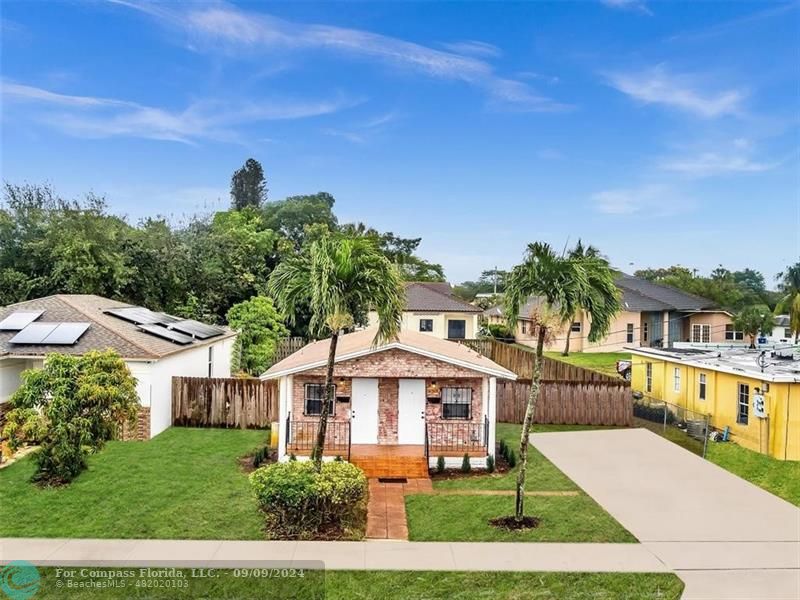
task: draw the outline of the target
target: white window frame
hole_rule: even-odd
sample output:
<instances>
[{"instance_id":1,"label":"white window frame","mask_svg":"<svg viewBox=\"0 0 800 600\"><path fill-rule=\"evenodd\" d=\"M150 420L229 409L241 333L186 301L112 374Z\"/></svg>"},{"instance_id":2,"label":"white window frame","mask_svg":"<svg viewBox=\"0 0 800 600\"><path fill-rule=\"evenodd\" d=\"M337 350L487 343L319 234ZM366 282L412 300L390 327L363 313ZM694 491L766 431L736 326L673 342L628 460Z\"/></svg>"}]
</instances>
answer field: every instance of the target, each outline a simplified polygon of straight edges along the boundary
<instances>
[{"instance_id":1,"label":"white window frame","mask_svg":"<svg viewBox=\"0 0 800 600\"><path fill-rule=\"evenodd\" d=\"M653 363L649 362L645 362L645 388L646 392L651 393L653 388Z\"/></svg>"},{"instance_id":2,"label":"white window frame","mask_svg":"<svg viewBox=\"0 0 800 600\"><path fill-rule=\"evenodd\" d=\"M433 332L433 318L421 318L419 321L419 332ZM426 325L429 324L431 328L426 328L422 327L424 322Z\"/></svg>"},{"instance_id":3,"label":"white window frame","mask_svg":"<svg viewBox=\"0 0 800 600\"><path fill-rule=\"evenodd\" d=\"M521 332L522 334L526 334L528 333L527 326L527 321L523 319L522 321L521 319Z\"/></svg>"},{"instance_id":4,"label":"white window frame","mask_svg":"<svg viewBox=\"0 0 800 600\"><path fill-rule=\"evenodd\" d=\"M633 343L635 339L635 323L628 323L626 326L626 343Z\"/></svg>"},{"instance_id":5,"label":"white window frame","mask_svg":"<svg viewBox=\"0 0 800 600\"><path fill-rule=\"evenodd\" d=\"M645 321L642 325L642 341L644 342L648 342L649 330L648 325L649 325L647 321Z\"/></svg>"},{"instance_id":6,"label":"white window frame","mask_svg":"<svg viewBox=\"0 0 800 600\"><path fill-rule=\"evenodd\" d=\"M707 398L707 375L704 373L699 373L698 378L698 399L701 401L705 401Z\"/></svg>"},{"instance_id":7,"label":"white window frame","mask_svg":"<svg viewBox=\"0 0 800 600\"><path fill-rule=\"evenodd\" d=\"M442 404L441 418L445 420L457 420L470 421L472 418L472 388L463 386L453 386L449 387L443 387L441 391L441 406ZM467 416L445 416L445 406L467 406Z\"/></svg>"},{"instance_id":8,"label":"white window frame","mask_svg":"<svg viewBox=\"0 0 800 600\"><path fill-rule=\"evenodd\" d=\"M737 385L737 412L736 423L742 425L748 425L749 421L750 386L747 384L739 382Z\"/></svg>"},{"instance_id":9,"label":"white window frame","mask_svg":"<svg viewBox=\"0 0 800 600\"><path fill-rule=\"evenodd\" d=\"M680 367L675 367L673 374L673 391L679 393L681 390L681 371Z\"/></svg>"},{"instance_id":10,"label":"white window frame","mask_svg":"<svg viewBox=\"0 0 800 600\"><path fill-rule=\"evenodd\" d=\"M306 416L318 416L321 414L322 406L325 401L324 391L325 393L325 382L321 383L304 383L304 391L303 414ZM309 397L309 388L314 387L322 388L323 394L322 399L312 398ZM329 408L329 418L332 418L335 414L336 390L336 386L334 383L333 388L333 396ZM308 404L309 400L318 401L320 402L320 412L308 412Z\"/></svg>"},{"instance_id":11,"label":"white window frame","mask_svg":"<svg viewBox=\"0 0 800 600\"><path fill-rule=\"evenodd\" d=\"M691 339L692 343L710 343L710 324L702 323L692 324Z\"/></svg>"},{"instance_id":12,"label":"white window frame","mask_svg":"<svg viewBox=\"0 0 800 600\"><path fill-rule=\"evenodd\" d=\"M209 378L213 377L213 373L214 351L214 346L210 345L208 348L208 376Z\"/></svg>"},{"instance_id":13,"label":"white window frame","mask_svg":"<svg viewBox=\"0 0 800 600\"><path fill-rule=\"evenodd\" d=\"M788 339L791 339L793 335L791 328L785 328L784 331L784 337Z\"/></svg>"},{"instance_id":14,"label":"white window frame","mask_svg":"<svg viewBox=\"0 0 800 600\"><path fill-rule=\"evenodd\" d=\"M730 324L726 324L725 335L725 341L739 341L744 340L744 332L735 330L733 324L729 323Z\"/></svg>"}]
</instances>

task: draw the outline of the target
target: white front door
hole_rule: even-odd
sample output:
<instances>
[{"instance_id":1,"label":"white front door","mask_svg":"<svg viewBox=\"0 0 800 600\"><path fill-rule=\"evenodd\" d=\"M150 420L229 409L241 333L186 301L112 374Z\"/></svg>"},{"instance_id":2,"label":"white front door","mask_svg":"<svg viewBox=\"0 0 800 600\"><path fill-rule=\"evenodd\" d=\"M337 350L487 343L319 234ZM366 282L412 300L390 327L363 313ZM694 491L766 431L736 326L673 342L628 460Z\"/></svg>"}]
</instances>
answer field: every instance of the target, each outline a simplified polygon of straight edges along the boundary
<instances>
[{"instance_id":1,"label":"white front door","mask_svg":"<svg viewBox=\"0 0 800 600\"><path fill-rule=\"evenodd\" d=\"M378 378L353 378L352 382L351 401L351 444L377 444L378 440Z\"/></svg>"},{"instance_id":2,"label":"white front door","mask_svg":"<svg viewBox=\"0 0 800 600\"><path fill-rule=\"evenodd\" d=\"M425 428L426 390L424 379L399 379L398 408L398 444L424 444Z\"/></svg>"}]
</instances>

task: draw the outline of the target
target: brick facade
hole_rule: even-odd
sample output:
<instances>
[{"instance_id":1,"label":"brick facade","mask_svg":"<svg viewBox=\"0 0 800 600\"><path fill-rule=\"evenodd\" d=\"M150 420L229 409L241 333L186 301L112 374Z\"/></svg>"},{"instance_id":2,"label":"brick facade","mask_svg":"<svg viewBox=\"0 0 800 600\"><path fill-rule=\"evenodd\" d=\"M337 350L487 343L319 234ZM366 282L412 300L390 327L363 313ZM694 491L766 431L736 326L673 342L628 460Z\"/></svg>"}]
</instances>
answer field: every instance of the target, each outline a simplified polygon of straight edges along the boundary
<instances>
[{"instance_id":1,"label":"brick facade","mask_svg":"<svg viewBox=\"0 0 800 600\"><path fill-rule=\"evenodd\" d=\"M123 423L120 435L120 439L124 441L142 441L150 439L150 407L146 407L139 405L137 421L134 426L129 426L127 422Z\"/></svg>"},{"instance_id":2,"label":"brick facade","mask_svg":"<svg viewBox=\"0 0 800 600\"><path fill-rule=\"evenodd\" d=\"M426 404L426 420L429 425L438 423L461 424L460 426L431 426L433 444L453 445L460 440L469 439L477 435L482 441L484 420L483 409L483 385L484 375L475 371L401 350L390 350L337 364L334 371L337 399L330 419L328 436L333 443L341 443L336 437L337 426L330 427L330 423L345 423L349 421L350 397L353 377L378 378L378 444L398 444L398 410L399 378L425 378L428 400ZM292 422L309 423L318 423L318 415L304 415L305 385L309 383L324 384L325 367L321 367L293 376ZM471 419L442 419L441 390L446 387L468 387L472 389ZM315 428L310 425L297 425L293 428L296 434L312 435Z\"/></svg>"}]
</instances>

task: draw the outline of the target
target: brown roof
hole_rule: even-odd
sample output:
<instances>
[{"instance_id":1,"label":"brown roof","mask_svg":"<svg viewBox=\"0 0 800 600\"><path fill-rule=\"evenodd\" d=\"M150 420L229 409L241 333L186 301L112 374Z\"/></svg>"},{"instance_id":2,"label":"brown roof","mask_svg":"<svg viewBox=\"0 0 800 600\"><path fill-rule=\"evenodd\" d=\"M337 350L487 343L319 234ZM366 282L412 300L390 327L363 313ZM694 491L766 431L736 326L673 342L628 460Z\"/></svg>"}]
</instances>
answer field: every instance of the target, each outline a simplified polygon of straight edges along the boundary
<instances>
[{"instance_id":1,"label":"brown roof","mask_svg":"<svg viewBox=\"0 0 800 600\"><path fill-rule=\"evenodd\" d=\"M132 305L94 295L55 295L18 303L0 308L0 321L15 311L41 310L45 312L38 320L52 322L90 322L89 328L74 345L27 345L10 344L9 340L16 335L18 331L0 331L0 355L29 356L43 356L49 353L59 353L79 355L89 351L111 349L128 359L156 359L178 352L217 341L236 334L227 328L224 335L181 346L142 331L135 324L104 313L105 309L127 307Z\"/></svg>"},{"instance_id":2,"label":"brown roof","mask_svg":"<svg viewBox=\"0 0 800 600\"><path fill-rule=\"evenodd\" d=\"M372 345L378 327L371 327L366 329L340 336L337 345L336 362L341 362L356 357L392 349L398 349L419 354L487 374L509 379L516 379L516 375L484 356L462 344L445 340L426 334L410 331L401 331L396 340L376 346ZM269 379L312 369L326 364L330 345L329 338L309 344L271 367L261 378Z\"/></svg>"},{"instance_id":3,"label":"brown roof","mask_svg":"<svg viewBox=\"0 0 800 600\"><path fill-rule=\"evenodd\" d=\"M445 282L408 282L406 286L406 310L414 312L460 312L481 313L482 309L452 295L452 290L449 284Z\"/></svg>"}]
</instances>

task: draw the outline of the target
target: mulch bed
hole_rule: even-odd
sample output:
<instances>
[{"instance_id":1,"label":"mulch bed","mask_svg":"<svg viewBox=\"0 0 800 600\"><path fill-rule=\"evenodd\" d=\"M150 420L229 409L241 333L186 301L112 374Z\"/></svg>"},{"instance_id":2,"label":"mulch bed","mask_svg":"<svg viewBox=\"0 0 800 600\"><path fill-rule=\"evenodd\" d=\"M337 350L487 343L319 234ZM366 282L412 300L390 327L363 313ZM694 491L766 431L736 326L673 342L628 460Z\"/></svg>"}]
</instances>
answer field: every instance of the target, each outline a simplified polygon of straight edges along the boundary
<instances>
[{"instance_id":1,"label":"mulch bed","mask_svg":"<svg viewBox=\"0 0 800 600\"><path fill-rule=\"evenodd\" d=\"M498 449L495 454L495 470L490 474L484 469L474 469L468 473L464 473L458 468L447 469L440 473L436 471L435 467L430 470L430 476L432 480L443 480L486 477L487 475L502 474L508 472L511 468L505 458L501 456Z\"/></svg>"},{"instance_id":2,"label":"mulch bed","mask_svg":"<svg viewBox=\"0 0 800 600\"><path fill-rule=\"evenodd\" d=\"M507 516L491 519L489 521L490 525L504 530L513 531L532 529L538 527L540 519L530 516L525 516L518 522L514 516Z\"/></svg>"},{"instance_id":3,"label":"mulch bed","mask_svg":"<svg viewBox=\"0 0 800 600\"><path fill-rule=\"evenodd\" d=\"M253 462L254 454L251 454L240 457L238 460L240 470L246 474L252 473L255 469ZM264 466L278 461L278 455L277 450L271 450L265 460L261 464L260 466Z\"/></svg>"}]
</instances>

